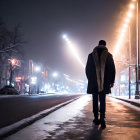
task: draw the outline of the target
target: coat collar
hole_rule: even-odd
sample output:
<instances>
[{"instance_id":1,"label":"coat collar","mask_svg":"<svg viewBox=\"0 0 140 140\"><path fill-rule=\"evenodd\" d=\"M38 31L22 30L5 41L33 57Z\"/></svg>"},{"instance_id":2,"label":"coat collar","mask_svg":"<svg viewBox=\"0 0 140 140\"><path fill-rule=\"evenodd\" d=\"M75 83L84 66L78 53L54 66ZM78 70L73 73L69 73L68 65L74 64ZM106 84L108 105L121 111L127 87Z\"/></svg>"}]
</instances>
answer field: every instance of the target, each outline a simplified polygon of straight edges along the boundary
<instances>
[{"instance_id":1,"label":"coat collar","mask_svg":"<svg viewBox=\"0 0 140 140\"><path fill-rule=\"evenodd\" d=\"M96 46L93 50L94 51L98 49L100 49L107 50L108 52L108 50L106 46L102 45L98 45L100 46Z\"/></svg>"}]
</instances>

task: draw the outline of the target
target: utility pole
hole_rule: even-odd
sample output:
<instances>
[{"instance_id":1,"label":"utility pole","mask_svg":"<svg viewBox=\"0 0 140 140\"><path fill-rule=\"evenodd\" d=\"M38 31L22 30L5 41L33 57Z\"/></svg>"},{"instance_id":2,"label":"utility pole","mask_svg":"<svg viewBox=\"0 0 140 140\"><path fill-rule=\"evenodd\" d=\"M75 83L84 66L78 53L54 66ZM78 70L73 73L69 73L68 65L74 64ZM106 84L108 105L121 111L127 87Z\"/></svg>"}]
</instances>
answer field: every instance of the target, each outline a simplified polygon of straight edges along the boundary
<instances>
[{"instance_id":1,"label":"utility pole","mask_svg":"<svg viewBox=\"0 0 140 140\"><path fill-rule=\"evenodd\" d=\"M137 8L136 13L136 37L137 41L136 39L137 44L136 42L137 46L137 59L136 72L136 88L135 95L135 99L139 99L140 98L139 95L139 58L140 60L139 56L140 52L138 51L140 51L139 46L139 5L137 0L137 6L136 10Z\"/></svg>"},{"instance_id":2,"label":"utility pole","mask_svg":"<svg viewBox=\"0 0 140 140\"><path fill-rule=\"evenodd\" d=\"M31 77L33 73L33 61L31 60L29 60L29 94L31 94Z\"/></svg>"},{"instance_id":3,"label":"utility pole","mask_svg":"<svg viewBox=\"0 0 140 140\"><path fill-rule=\"evenodd\" d=\"M131 99L131 70L130 72L131 68L130 66L131 62L131 37L130 24L128 29L129 29L128 33L129 31L128 36L129 34L129 99Z\"/></svg>"}]
</instances>

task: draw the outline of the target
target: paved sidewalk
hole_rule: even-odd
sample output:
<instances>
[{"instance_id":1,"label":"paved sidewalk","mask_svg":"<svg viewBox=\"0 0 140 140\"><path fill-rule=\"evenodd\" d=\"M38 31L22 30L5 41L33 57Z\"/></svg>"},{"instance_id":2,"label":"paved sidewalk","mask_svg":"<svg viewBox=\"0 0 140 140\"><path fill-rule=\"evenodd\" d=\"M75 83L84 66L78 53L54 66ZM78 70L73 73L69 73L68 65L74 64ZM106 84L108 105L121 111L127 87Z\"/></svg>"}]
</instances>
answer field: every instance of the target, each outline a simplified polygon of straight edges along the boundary
<instances>
[{"instance_id":1,"label":"paved sidewalk","mask_svg":"<svg viewBox=\"0 0 140 140\"><path fill-rule=\"evenodd\" d=\"M128 96L110 96L112 97L126 102L136 106L139 107L140 107L140 99L135 99L135 97L131 97L131 98L130 100Z\"/></svg>"},{"instance_id":2,"label":"paved sidewalk","mask_svg":"<svg viewBox=\"0 0 140 140\"><path fill-rule=\"evenodd\" d=\"M102 130L100 126L96 126L92 124L93 117L92 110L92 105L91 96L87 95L86 95L75 101L56 111L52 113L44 118L25 128L11 136L8 137L4 140L59 140L139 140L140 138L139 134L140 132L140 109L134 107L134 109L126 106L125 104L119 103L121 102L111 97L107 97L107 107L106 118L107 128Z\"/></svg>"}]
</instances>

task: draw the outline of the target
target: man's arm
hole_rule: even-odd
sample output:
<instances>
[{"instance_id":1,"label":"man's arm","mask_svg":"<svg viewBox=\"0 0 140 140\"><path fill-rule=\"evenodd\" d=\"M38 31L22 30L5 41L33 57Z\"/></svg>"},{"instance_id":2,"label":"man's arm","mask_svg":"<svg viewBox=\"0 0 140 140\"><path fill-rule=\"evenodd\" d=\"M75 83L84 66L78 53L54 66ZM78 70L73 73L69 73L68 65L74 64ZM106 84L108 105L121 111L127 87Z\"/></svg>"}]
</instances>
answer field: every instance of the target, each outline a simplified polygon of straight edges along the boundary
<instances>
[{"instance_id":1,"label":"man's arm","mask_svg":"<svg viewBox=\"0 0 140 140\"><path fill-rule=\"evenodd\" d=\"M90 71L90 57L89 56L91 55L88 55L88 57L85 70L87 78L88 79L89 79Z\"/></svg>"},{"instance_id":2,"label":"man's arm","mask_svg":"<svg viewBox=\"0 0 140 140\"><path fill-rule=\"evenodd\" d=\"M113 87L114 85L116 72L115 66L113 58L113 56L111 54L110 61L110 65L111 71L110 69L111 74L110 72L111 76L111 80L110 78L111 82L111 85L109 86Z\"/></svg>"}]
</instances>

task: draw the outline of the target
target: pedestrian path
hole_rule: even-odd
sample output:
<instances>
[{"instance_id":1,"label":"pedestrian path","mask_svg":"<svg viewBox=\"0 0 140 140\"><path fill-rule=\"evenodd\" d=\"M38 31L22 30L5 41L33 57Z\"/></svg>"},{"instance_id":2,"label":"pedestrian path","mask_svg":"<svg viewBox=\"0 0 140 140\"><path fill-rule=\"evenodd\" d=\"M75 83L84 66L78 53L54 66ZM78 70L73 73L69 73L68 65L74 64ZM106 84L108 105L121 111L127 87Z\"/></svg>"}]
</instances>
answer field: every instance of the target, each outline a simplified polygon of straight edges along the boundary
<instances>
[{"instance_id":1,"label":"pedestrian path","mask_svg":"<svg viewBox=\"0 0 140 140\"><path fill-rule=\"evenodd\" d=\"M140 99L135 99L135 96L132 96L130 100L128 96L111 96L117 99L119 99L123 101L127 102L136 106L140 107Z\"/></svg>"},{"instance_id":2,"label":"pedestrian path","mask_svg":"<svg viewBox=\"0 0 140 140\"><path fill-rule=\"evenodd\" d=\"M87 95L83 96L79 99L54 112L44 118L25 128L13 135L6 138L5 140L59 140L138 140L140 139L139 135L140 131L140 109L139 111L132 108L126 106L126 104L121 103L116 99L109 97L107 97L107 101L106 106L107 104L106 120L107 128L102 130L100 126L96 126L92 124L93 117L92 110L92 99L90 95Z\"/></svg>"}]
</instances>

